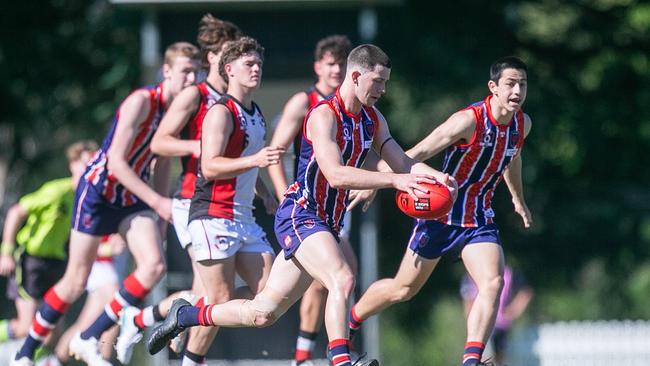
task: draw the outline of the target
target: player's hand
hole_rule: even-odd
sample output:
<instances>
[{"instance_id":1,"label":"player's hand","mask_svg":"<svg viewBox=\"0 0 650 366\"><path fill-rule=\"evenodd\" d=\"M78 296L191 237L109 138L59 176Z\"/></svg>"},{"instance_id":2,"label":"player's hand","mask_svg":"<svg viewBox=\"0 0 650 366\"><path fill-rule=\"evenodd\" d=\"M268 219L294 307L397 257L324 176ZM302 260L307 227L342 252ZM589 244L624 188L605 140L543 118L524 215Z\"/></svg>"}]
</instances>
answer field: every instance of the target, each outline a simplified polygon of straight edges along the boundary
<instances>
[{"instance_id":1,"label":"player's hand","mask_svg":"<svg viewBox=\"0 0 650 366\"><path fill-rule=\"evenodd\" d=\"M525 229L530 228L533 222L531 213L525 202L521 202L513 201L514 207L515 212L521 216Z\"/></svg>"},{"instance_id":2,"label":"player's hand","mask_svg":"<svg viewBox=\"0 0 650 366\"><path fill-rule=\"evenodd\" d=\"M201 152L201 147L200 142L198 139L194 145L193 144L192 151L192 157L197 158L197 159L200 158Z\"/></svg>"},{"instance_id":3,"label":"player's hand","mask_svg":"<svg viewBox=\"0 0 650 366\"><path fill-rule=\"evenodd\" d=\"M172 200L167 197L160 197L155 204L153 208L158 215L163 221L171 223L172 221Z\"/></svg>"},{"instance_id":4,"label":"player's hand","mask_svg":"<svg viewBox=\"0 0 650 366\"><path fill-rule=\"evenodd\" d=\"M451 195L453 201L455 201L457 197L458 193L458 184L454 177L445 173L444 177L440 182L445 185L448 189Z\"/></svg>"},{"instance_id":5,"label":"player's hand","mask_svg":"<svg viewBox=\"0 0 650 366\"><path fill-rule=\"evenodd\" d=\"M0 275L3 276L9 276L14 272L15 268L15 261L12 255L1 255L0 258Z\"/></svg>"},{"instance_id":6,"label":"player's hand","mask_svg":"<svg viewBox=\"0 0 650 366\"><path fill-rule=\"evenodd\" d=\"M419 192L425 194L429 192L427 188L421 185L421 183L427 183L434 184L438 181L431 175L427 174L394 174L392 184L395 189L406 192L416 201L420 198L417 194Z\"/></svg>"},{"instance_id":7,"label":"player's hand","mask_svg":"<svg viewBox=\"0 0 650 366\"><path fill-rule=\"evenodd\" d=\"M362 211L365 212L367 211L377 194L377 190L371 189L365 190L351 190L349 194L350 202L347 208L347 211L351 211L354 207L363 202Z\"/></svg>"},{"instance_id":8,"label":"player's hand","mask_svg":"<svg viewBox=\"0 0 650 366\"><path fill-rule=\"evenodd\" d=\"M287 150L283 147L278 146L274 147L269 146L262 148L259 152L255 154L255 160L257 167L264 168L270 165L278 164L282 155Z\"/></svg>"}]
</instances>

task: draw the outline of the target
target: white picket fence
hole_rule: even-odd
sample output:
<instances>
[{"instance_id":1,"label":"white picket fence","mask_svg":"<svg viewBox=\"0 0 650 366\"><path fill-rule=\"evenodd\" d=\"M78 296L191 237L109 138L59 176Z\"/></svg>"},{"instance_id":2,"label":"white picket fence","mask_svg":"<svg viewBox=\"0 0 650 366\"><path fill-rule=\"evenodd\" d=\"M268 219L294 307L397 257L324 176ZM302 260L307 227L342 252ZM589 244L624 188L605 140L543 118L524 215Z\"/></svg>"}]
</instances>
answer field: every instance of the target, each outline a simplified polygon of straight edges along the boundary
<instances>
[{"instance_id":1,"label":"white picket fence","mask_svg":"<svg viewBox=\"0 0 650 366\"><path fill-rule=\"evenodd\" d=\"M513 333L510 338L507 365L513 366L650 366L650 321L604 321L582 322L573 321L552 323L525 328Z\"/></svg>"}]
</instances>

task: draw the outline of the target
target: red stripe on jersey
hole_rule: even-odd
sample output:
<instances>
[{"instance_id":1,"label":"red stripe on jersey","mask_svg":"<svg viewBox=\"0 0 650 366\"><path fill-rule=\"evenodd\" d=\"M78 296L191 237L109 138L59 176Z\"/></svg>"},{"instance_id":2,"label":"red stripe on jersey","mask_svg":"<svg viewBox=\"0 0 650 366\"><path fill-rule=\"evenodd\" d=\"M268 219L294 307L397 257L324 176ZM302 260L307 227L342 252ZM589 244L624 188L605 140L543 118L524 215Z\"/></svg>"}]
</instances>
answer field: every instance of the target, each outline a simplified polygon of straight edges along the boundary
<instances>
[{"instance_id":1,"label":"red stripe on jersey","mask_svg":"<svg viewBox=\"0 0 650 366\"><path fill-rule=\"evenodd\" d=\"M461 160L458 164L456 171L453 175L457 181L459 188L468 179L475 165L480 154L483 150L482 146L477 145L473 145L469 147L469 151L465 153ZM483 136L483 127L478 125L476 127L476 138L480 141Z\"/></svg>"},{"instance_id":2,"label":"red stripe on jersey","mask_svg":"<svg viewBox=\"0 0 650 366\"><path fill-rule=\"evenodd\" d=\"M326 193L329 186L328 182L322 173L320 169L318 169L317 175L315 179L315 199L317 203L317 213L320 218L324 220L326 219L326 213L324 209L326 201Z\"/></svg>"},{"instance_id":3,"label":"red stripe on jersey","mask_svg":"<svg viewBox=\"0 0 650 366\"><path fill-rule=\"evenodd\" d=\"M507 142L507 138L500 138L499 136L495 136L495 147L494 149L488 165L484 171L480 180L469 189L466 195L466 203L463 221L463 225L473 225L475 222L475 214L478 196L480 192L485 186L488 180L492 178L497 173L498 168L501 164L504 157L505 146ZM507 131L507 127L504 124L505 129L501 127L497 129L497 134L501 134L503 130Z\"/></svg>"},{"instance_id":4,"label":"red stripe on jersey","mask_svg":"<svg viewBox=\"0 0 650 366\"><path fill-rule=\"evenodd\" d=\"M140 124L138 133L135 138L127 155L127 161L130 161L135 155L135 154L145 140L149 134L151 129L151 121L154 116L157 109L157 101L156 97L157 93L157 88L153 88L149 90L150 98L150 108L149 113L143 122ZM119 124L119 118L118 121Z\"/></svg>"},{"instance_id":5,"label":"red stripe on jersey","mask_svg":"<svg viewBox=\"0 0 650 366\"><path fill-rule=\"evenodd\" d=\"M215 180L213 186L211 194L211 198L208 210L209 215L215 217L225 218L230 220L234 219L234 198L236 194L236 189L237 179L234 177L229 179ZM240 157L244 149L245 134L242 130L239 122L241 117L240 113L235 103L232 99L228 99L225 105L230 111L232 115L233 130L230 136L223 157L234 158Z\"/></svg>"}]
</instances>

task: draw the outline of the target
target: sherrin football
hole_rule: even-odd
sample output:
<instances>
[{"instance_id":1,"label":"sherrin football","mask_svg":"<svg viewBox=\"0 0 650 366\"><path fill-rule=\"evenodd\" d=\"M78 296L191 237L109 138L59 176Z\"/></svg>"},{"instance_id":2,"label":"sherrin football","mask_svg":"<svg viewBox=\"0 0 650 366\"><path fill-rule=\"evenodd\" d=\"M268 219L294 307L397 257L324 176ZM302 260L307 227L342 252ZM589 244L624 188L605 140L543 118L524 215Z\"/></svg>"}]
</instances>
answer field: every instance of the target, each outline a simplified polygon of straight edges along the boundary
<instances>
[{"instance_id":1,"label":"sherrin football","mask_svg":"<svg viewBox=\"0 0 650 366\"><path fill-rule=\"evenodd\" d=\"M453 200L447 186L437 182L435 184L425 183L419 184L429 190L427 194L417 191L415 192L420 198L416 201L406 192L402 191L398 191L396 195L396 203L399 209L407 215L416 218L429 220L438 218L448 213L453 205Z\"/></svg>"}]
</instances>

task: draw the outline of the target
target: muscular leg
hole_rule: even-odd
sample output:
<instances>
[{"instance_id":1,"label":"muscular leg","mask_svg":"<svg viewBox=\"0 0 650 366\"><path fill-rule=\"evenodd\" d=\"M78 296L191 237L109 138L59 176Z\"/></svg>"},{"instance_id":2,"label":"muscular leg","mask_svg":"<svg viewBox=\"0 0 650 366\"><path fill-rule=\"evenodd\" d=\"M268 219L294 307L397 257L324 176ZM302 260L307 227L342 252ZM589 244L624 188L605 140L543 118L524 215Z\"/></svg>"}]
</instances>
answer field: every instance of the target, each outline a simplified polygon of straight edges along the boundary
<instances>
[{"instance_id":1,"label":"muscular leg","mask_svg":"<svg viewBox=\"0 0 650 366\"><path fill-rule=\"evenodd\" d=\"M17 318L10 320L10 325L14 334L14 338L21 338L26 336L28 332L31 322L37 310L38 305L36 301L32 299L24 299L19 297L15 299L15 303L17 314Z\"/></svg>"},{"instance_id":2,"label":"muscular leg","mask_svg":"<svg viewBox=\"0 0 650 366\"><path fill-rule=\"evenodd\" d=\"M133 274L143 287L150 290L162 277L166 270L165 260L163 256L162 241L158 225L151 211L146 211L127 217L120 226L120 232L126 240L129 249L132 254L136 264L136 269Z\"/></svg>"},{"instance_id":3,"label":"muscular leg","mask_svg":"<svg viewBox=\"0 0 650 366\"><path fill-rule=\"evenodd\" d=\"M234 291L235 261L235 256L220 260L208 260L199 262L197 267L202 283L209 284L204 290L208 298L208 302L212 304L219 304L227 302L233 297ZM191 333L186 349L193 354L202 356L206 354L218 331L218 327L200 327Z\"/></svg>"},{"instance_id":4,"label":"muscular leg","mask_svg":"<svg viewBox=\"0 0 650 366\"><path fill-rule=\"evenodd\" d=\"M503 285L504 258L502 249L500 245L493 243L478 243L468 245L464 248L461 255L465 266L468 272L476 284L478 289L478 293L469 312L467 322L467 341L486 343L490 335L494 325L499 304L500 296Z\"/></svg>"},{"instance_id":5,"label":"muscular leg","mask_svg":"<svg viewBox=\"0 0 650 366\"><path fill-rule=\"evenodd\" d=\"M368 288L354 307L355 313L362 321L396 303L407 301L417 294L430 276L433 270L439 261L439 258L429 260L418 255L409 249L407 249L397 273L394 278L387 278L376 281Z\"/></svg>"}]
</instances>

